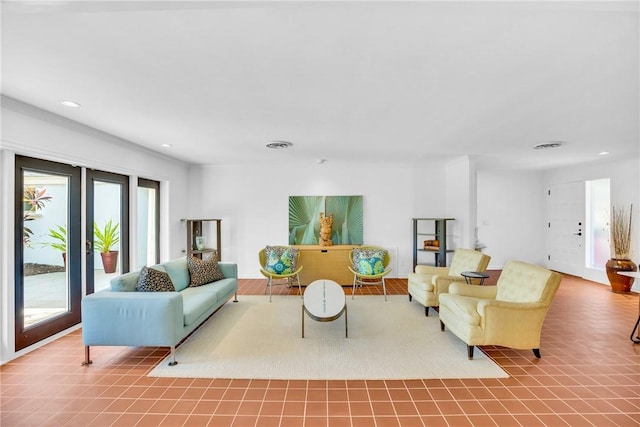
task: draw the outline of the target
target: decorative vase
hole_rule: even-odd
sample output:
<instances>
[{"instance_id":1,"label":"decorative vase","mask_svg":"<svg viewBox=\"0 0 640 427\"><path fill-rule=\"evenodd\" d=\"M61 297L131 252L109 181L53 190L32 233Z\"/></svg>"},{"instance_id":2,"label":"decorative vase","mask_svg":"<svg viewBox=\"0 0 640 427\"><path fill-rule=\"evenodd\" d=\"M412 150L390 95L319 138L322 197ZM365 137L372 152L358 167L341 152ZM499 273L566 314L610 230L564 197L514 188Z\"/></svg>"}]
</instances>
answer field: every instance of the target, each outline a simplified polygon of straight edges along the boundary
<instances>
[{"instance_id":1,"label":"decorative vase","mask_svg":"<svg viewBox=\"0 0 640 427\"><path fill-rule=\"evenodd\" d=\"M196 239L196 246L197 250L201 250L205 249L206 242L206 238L203 236L196 236L195 241Z\"/></svg>"},{"instance_id":2,"label":"decorative vase","mask_svg":"<svg viewBox=\"0 0 640 427\"><path fill-rule=\"evenodd\" d=\"M118 257L118 251L110 251L105 253L104 252L100 254L103 262L104 272L108 274L116 272Z\"/></svg>"},{"instance_id":3,"label":"decorative vase","mask_svg":"<svg viewBox=\"0 0 640 427\"><path fill-rule=\"evenodd\" d=\"M621 293L629 293L631 288L635 278L617 274L617 272L636 272L638 269L637 265L631 260L621 259L614 259L607 260L606 265L606 273L611 286L612 292Z\"/></svg>"}]
</instances>

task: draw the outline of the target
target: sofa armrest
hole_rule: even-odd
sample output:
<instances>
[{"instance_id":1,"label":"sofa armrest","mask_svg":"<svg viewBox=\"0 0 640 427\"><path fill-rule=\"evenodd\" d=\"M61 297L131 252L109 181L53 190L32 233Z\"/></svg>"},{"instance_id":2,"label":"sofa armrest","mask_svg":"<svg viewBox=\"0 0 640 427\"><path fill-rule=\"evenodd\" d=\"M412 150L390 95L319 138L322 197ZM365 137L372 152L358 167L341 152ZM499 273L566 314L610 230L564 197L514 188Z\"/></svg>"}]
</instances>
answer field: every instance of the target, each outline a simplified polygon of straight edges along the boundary
<instances>
[{"instance_id":1,"label":"sofa armrest","mask_svg":"<svg viewBox=\"0 0 640 427\"><path fill-rule=\"evenodd\" d=\"M220 270L225 278L233 278L237 279L238 277L237 265L236 263L226 262L220 262L218 263Z\"/></svg>"},{"instance_id":2,"label":"sofa armrest","mask_svg":"<svg viewBox=\"0 0 640 427\"><path fill-rule=\"evenodd\" d=\"M113 292L109 290L105 290L85 296L82 300L82 329L84 346L96 345L121 346L175 346L182 337L184 326L183 299L179 292Z\"/></svg>"}]
</instances>

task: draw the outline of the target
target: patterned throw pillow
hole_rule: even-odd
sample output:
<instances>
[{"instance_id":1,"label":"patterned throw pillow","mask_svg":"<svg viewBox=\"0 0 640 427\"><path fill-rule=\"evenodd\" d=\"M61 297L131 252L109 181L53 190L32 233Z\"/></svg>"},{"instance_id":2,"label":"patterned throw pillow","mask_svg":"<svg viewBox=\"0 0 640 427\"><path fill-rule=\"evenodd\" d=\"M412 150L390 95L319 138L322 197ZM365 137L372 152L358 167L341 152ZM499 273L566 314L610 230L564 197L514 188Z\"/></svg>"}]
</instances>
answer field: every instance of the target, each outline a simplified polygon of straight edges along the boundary
<instances>
[{"instance_id":1,"label":"patterned throw pillow","mask_svg":"<svg viewBox=\"0 0 640 427\"><path fill-rule=\"evenodd\" d=\"M193 256L189 256L187 259L187 266L189 271L190 279L189 287L195 287L199 286L223 279L224 277L218 265L218 263L215 257L211 257L203 260Z\"/></svg>"},{"instance_id":2,"label":"patterned throw pillow","mask_svg":"<svg viewBox=\"0 0 640 427\"><path fill-rule=\"evenodd\" d=\"M168 274L158 270L144 266L140 271L138 281L136 286L136 290L142 292L174 292L175 288Z\"/></svg>"},{"instance_id":3,"label":"patterned throw pillow","mask_svg":"<svg viewBox=\"0 0 640 427\"><path fill-rule=\"evenodd\" d=\"M298 250L294 248L284 247L278 247L266 246L265 251L265 264L264 269L268 272L280 275L292 274L296 269L296 263L298 254Z\"/></svg>"},{"instance_id":4,"label":"patterned throw pillow","mask_svg":"<svg viewBox=\"0 0 640 427\"><path fill-rule=\"evenodd\" d=\"M363 249L355 248L353 251L353 269L359 273L365 275L376 275L384 272L384 261L387 251L383 249Z\"/></svg>"}]
</instances>

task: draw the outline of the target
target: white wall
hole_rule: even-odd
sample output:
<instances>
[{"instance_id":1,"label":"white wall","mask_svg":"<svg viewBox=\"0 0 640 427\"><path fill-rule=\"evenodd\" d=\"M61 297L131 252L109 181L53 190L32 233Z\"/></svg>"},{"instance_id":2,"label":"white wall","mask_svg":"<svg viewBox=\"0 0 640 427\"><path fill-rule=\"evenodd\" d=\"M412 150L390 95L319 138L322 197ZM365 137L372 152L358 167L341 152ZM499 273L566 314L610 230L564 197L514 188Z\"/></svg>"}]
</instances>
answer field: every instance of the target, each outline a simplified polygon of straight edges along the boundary
<instances>
[{"instance_id":1,"label":"white wall","mask_svg":"<svg viewBox=\"0 0 640 427\"><path fill-rule=\"evenodd\" d=\"M370 166L353 166L345 167L329 164L292 165L285 168L257 167L203 167L192 170L192 181L201 183L191 189L192 198L199 194L191 212L193 217L222 218L222 248L223 260L237 262L240 276L246 278L260 278L257 256L258 251L266 245L288 244L288 197L292 195L363 195L363 223L364 243L383 246L397 252L391 277L406 277L412 267L412 217L456 215L445 211L443 169L438 166L429 166L429 174L409 168Z\"/></svg>"},{"instance_id":2,"label":"white wall","mask_svg":"<svg viewBox=\"0 0 640 427\"><path fill-rule=\"evenodd\" d=\"M129 175L136 179L140 177L161 181L161 205L163 221L161 232L161 256L163 260L175 258L182 255L178 243L184 241L185 227L180 219L188 216L189 200L185 189L189 187L188 174L188 165L157 153L147 150L123 140L6 97L2 97L2 123L0 149L1 164L0 175L2 190L0 209L0 239L2 258L0 262L0 276L2 285L0 294L1 324L0 364L30 350L26 349L18 353L14 352L14 277L13 273L14 257L13 207L14 181L14 159L17 154ZM137 237L133 232L130 244L135 245Z\"/></svg>"},{"instance_id":3,"label":"white wall","mask_svg":"<svg viewBox=\"0 0 640 427\"><path fill-rule=\"evenodd\" d=\"M492 257L488 269L501 269L508 260L513 259L544 265L544 242L543 238L544 222L544 191L541 172L504 170L483 170L477 172L478 199L477 210L478 240L487 246L483 251Z\"/></svg>"},{"instance_id":4,"label":"white wall","mask_svg":"<svg viewBox=\"0 0 640 427\"><path fill-rule=\"evenodd\" d=\"M475 234L477 195L475 162L467 156L463 156L453 161L449 162L446 166L445 182L447 183L446 200L446 208L447 212L455 212L455 220L452 224L452 241L447 242L449 248L475 248Z\"/></svg>"}]
</instances>

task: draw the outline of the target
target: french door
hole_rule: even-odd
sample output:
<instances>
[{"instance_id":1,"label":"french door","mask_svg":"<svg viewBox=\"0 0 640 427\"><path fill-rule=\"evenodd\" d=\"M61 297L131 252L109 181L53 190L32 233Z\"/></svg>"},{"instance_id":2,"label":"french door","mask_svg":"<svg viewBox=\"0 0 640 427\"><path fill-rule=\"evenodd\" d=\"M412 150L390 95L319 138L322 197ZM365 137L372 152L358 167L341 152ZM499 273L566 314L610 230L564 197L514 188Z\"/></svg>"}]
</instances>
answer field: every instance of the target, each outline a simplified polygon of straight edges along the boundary
<instances>
[{"instance_id":1,"label":"french door","mask_svg":"<svg viewBox=\"0 0 640 427\"><path fill-rule=\"evenodd\" d=\"M19 350L81 322L80 307L82 292L81 269L81 171L79 167L16 155L15 166L15 272L15 349Z\"/></svg>"},{"instance_id":2,"label":"french door","mask_svg":"<svg viewBox=\"0 0 640 427\"><path fill-rule=\"evenodd\" d=\"M86 277L87 295L108 287L110 279L129 270L129 177L113 173L93 170L86 170L86 232L87 240L85 244L86 254Z\"/></svg>"}]
</instances>

